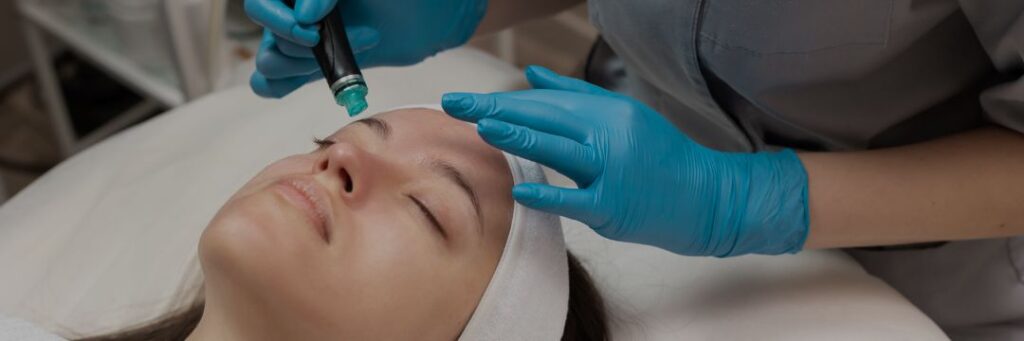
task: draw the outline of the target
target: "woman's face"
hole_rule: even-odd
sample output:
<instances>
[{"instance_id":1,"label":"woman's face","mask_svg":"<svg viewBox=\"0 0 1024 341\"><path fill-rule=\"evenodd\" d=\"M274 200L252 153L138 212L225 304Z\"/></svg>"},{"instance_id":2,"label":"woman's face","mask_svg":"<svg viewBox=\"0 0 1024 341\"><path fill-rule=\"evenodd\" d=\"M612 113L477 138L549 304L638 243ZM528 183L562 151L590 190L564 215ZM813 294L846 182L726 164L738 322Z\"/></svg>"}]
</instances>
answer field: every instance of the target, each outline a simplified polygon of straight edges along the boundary
<instances>
[{"instance_id":1,"label":"woman's face","mask_svg":"<svg viewBox=\"0 0 1024 341\"><path fill-rule=\"evenodd\" d=\"M239 190L220 210L201 237L199 251L206 282L207 307L227 305L259 320L271 321L282 335L311 339L455 339L471 316L493 274L505 243L511 219L511 178L503 154L485 144L472 128L433 109L406 109L385 113L349 125L328 137L311 153L291 156L269 165Z\"/></svg>"}]
</instances>

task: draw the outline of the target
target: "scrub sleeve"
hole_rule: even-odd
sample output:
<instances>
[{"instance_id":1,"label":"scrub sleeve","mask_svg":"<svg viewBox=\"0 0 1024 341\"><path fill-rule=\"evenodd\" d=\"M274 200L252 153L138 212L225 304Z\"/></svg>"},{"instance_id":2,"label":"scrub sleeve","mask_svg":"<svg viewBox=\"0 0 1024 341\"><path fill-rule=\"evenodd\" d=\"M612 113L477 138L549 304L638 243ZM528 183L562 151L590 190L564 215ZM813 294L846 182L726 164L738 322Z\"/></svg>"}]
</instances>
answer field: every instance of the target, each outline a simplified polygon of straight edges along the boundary
<instances>
[{"instance_id":1,"label":"scrub sleeve","mask_svg":"<svg viewBox=\"0 0 1024 341\"><path fill-rule=\"evenodd\" d=\"M650 105L688 135L706 146L726 151L756 151L787 147L805 150L838 151L873 149L916 143L988 125L998 125L1024 134L1024 1L982 0L774 0L764 1L730 0L589 0L590 19L626 65L629 94ZM869 272L889 282L954 337L1024 339L1024 237L848 250Z\"/></svg>"}]
</instances>

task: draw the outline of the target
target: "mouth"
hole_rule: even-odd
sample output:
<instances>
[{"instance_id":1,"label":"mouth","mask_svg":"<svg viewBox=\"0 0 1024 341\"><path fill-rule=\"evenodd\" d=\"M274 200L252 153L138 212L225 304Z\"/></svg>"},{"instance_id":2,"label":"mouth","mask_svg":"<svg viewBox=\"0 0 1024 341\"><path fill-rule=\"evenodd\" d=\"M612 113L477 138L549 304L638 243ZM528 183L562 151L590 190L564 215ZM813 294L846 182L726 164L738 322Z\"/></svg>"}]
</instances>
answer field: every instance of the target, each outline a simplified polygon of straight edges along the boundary
<instances>
[{"instance_id":1,"label":"mouth","mask_svg":"<svg viewBox=\"0 0 1024 341\"><path fill-rule=\"evenodd\" d=\"M330 242L330 232L329 234L328 223L331 219L330 210L330 202L320 187L311 180L298 178L300 179L284 179L277 182L274 186L275 191L285 198L284 199L304 213L307 219L325 242Z\"/></svg>"}]
</instances>

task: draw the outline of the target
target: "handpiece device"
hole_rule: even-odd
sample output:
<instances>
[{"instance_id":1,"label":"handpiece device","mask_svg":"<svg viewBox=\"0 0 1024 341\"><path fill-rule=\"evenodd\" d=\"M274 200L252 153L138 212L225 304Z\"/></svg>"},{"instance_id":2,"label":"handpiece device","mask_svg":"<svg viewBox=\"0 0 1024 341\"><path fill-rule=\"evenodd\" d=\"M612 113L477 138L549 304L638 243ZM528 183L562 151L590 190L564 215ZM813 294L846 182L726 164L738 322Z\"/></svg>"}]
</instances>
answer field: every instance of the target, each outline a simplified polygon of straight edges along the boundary
<instances>
[{"instance_id":1,"label":"handpiece device","mask_svg":"<svg viewBox=\"0 0 1024 341\"><path fill-rule=\"evenodd\" d=\"M336 5L321 21L319 30L320 40L312 50L327 83L337 103L345 108L350 116L355 116L367 108L366 97L368 93L368 89L360 69L356 63L339 9L340 5ZM284 0L287 5L294 8L294 0Z\"/></svg>"}]
</instances>

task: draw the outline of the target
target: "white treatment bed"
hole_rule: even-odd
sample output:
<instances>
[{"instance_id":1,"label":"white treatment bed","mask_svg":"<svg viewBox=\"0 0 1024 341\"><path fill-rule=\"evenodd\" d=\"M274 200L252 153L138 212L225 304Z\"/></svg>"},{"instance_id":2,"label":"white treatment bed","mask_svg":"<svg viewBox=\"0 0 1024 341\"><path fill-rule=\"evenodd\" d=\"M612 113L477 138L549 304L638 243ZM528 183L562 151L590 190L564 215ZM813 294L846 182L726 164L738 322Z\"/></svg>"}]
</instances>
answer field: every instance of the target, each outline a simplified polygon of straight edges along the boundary
<instances>
[{"instance_id":1,"label":"white treatment bed","mask_svg":"<svg viewBox=\"0 0 1024 341\"><path fill-rule=\"evenodd\" d=\"M350 119L333 103L324 84L316 81L284 100L260 100L245 87L217 93L160 116L101 143L65 161L0 208L0 314L21 318L65 337L103 332L156 316L179 298L178 293L199 278L195 256L197 239L208 221L230 194L266 164L285 155L311 150L311 137L328 135ZM923 340L946 339L937 326L889 286L869 275L842 253L817 251L777 257L746 256L732 259L679 257L650 247L605 241L577 222L564 220L570 246L595 276L613 315L613 334L616 340ZM404 104L436 102L446 91L493 91L521 88L523 83L520 71L478 51L463 49L445 53L415 67L368 70L366 75L371 88L369 113Z\"/></svg>"}]
</instances>

